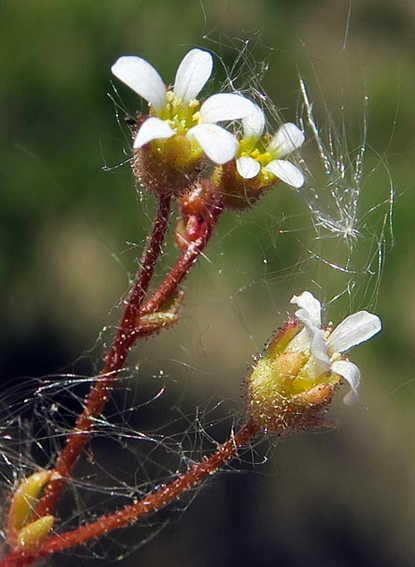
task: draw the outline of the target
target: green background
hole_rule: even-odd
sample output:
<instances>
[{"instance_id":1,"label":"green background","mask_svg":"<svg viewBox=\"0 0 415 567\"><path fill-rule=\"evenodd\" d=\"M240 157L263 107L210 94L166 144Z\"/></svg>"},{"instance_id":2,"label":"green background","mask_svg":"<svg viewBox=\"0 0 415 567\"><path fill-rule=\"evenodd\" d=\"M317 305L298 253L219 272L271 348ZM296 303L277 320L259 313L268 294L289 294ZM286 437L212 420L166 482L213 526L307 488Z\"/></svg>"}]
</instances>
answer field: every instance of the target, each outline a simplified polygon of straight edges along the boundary
<instances>
[{"instance_id":1,"label":"green background","mask_svg":"<svg viewBox=\"0 0 415 567\"><path fill-rule=\"evenodd\" d=\"M290 297L308 288L324 302L343 292L353 280L356 288L333 303L326 316L336 322L361 307L377 311L384 323L382 334L352 355L363 371L360 405L350 408L337 403L331 413L340 420L338 428L328 433L306 434L277 443L264 442L231 468L248 474L226 473L212 479L184 514L164 512L123 535L120 548L112 540L51 563L64 565L96 564L92 553L110 558L126 554L125 544L137 547L146 537L152 540L123 559L122 565L197 566L352 566L415 565L415 488L414 415L415 261L413 250L414 206L414 47L415 7L410 1L271 0L173 1L0 0L0 274L2 305L0 312L0 371L3 383L4 428L15 416L9 406L10 396L31 391L27 378L73 373L89 375L99 368L102 353L120 313L119 301L127 292L151 222L153 198L135 189L128 162L130 142L123 117L143 107L137 96L111 77L110 67L119 55L137 54L151 61L169 83L187 50L198 45L215 53L218 79L207 90L221 87L229 71L239 87L268 93L287 122L302 118L297 77L305 77L321 128L330 126L325 103L340 131L345 123L351 155L360 142L365 121L369 132L358 242L352 256L357 273L352 276L328 266L312 254L342 265L349 252L339 237L317 239L304 200L282 185L243 217L227 212L206 254L187 282L188 296L180 325L139 346L130 362L139 365L132 404L138 407L130 426L147 432L169 422L165 443L178 440L199 459L202 451L225 439L231 425L244 419L239 386L252 357L287 316ZM100 438L94 453L115 476L127 474L128 483L167 480L178 462L153 464L151 457L117 458ZM394 246L386 230L385 261L380 281L363 273L386 210L391 178L396 198L393 212ZM43 435L39 400L21 410L24 421L39 413L30 435ZM97 513L124 504L96 493ZM310 141L303 151L311 170L319 167ZM143 410L140 406L162 386L166 393ZM174 247L167 246L164 269L175 260ZM255 60L270 64L263 80ZM77 412L60 392L59 402ZM170 523L153 539L149 538L170 519ZM20 455L37 454L29 445ZM42 449L37 462L47 465ZM117 392L117 405L127 404ZM364 97L369 96L366 119Z\"/></svg>"}]
</instances>

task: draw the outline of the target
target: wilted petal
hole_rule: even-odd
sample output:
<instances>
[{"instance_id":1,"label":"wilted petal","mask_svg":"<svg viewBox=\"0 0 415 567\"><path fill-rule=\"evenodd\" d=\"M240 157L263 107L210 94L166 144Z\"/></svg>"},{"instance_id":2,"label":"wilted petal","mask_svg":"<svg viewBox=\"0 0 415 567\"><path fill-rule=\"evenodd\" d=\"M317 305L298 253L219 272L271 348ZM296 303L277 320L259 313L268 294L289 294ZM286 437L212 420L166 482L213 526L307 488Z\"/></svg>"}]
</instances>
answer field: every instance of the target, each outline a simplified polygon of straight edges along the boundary
<instances>
[{"instance_id":1,"label":"wilted petal","mask_svg":"<svg viewBox=\"0 0 415 567\"><path fill-rule=\"evenodd\" d=\"M358 394L357 389L359 387L361 380L361 374L359 369L353 362L342 360L340 360L333 363L331 367L333 372L343 377L349 384L351 388L350 392L344 396L343 400L345 404L351 405L357 402L358 398Z\"/></svg>"},{"instance_id":2,"label":"wilted petal","mask_svg":"<svg viewBox=\"0 0 415 567\"><path fill-rule=\"evenodd\" d=\"M209 52L198 49L192 49L183 59L180 64L177 71L174 86L174 94L185 102L195 99L208 80L212 72L213 66L213 58Z\"/></svg>"},{"instance_id":3,"label":"wilted petal","mask_svg":"<svg viewBox=\"0 0 415 567\"><path fill-rule=\"evenodd\" d=\"M299 128L294 123L287 123L282 125L270 142L268 146L268 150L277 157L280 158L285 156L294 150L298 148L304 143L305 137Z\"/></svg>"},{"instance_id":4,"label":"wilted petal","mask_svg":"<svg viewBox=\"0 0 415 567\"><path fill-rule=\"evenodd\" d=\"M289 162L285 160L272 160L264 169L267 171L269 171L282 181L293 187L297 189L303 186L305 182L305 178L303 174L296 166Z\"/></svg>"},{"instance_id":5,"label":"wilted petal","mask_svg":"<svg viewBox=\"0 0 415 567\"><path fill-rule=\"evenodd\" d=\"M251 179L255 177L260 173L261 167L260 163L256 160L250 157L242 156L236 160L236 165L238 173L245 179Z\"/></svg>"},{"instance_id":6,"label":"wilted petal","mask_svg":"<svg viewBox=\"0 0 415 567\"><path fill-rule=\"evenodd\" d=\"M235 136L226 130L214 124L200 124L190 129L187 133L188 137L196 139L206 155L214 162L220 165L229 161L234 158L239 148L239 144Z\"/></svg>"},{"instance_id":7,"label":"wilted petal","mask_svg":"<svg viewBox=\"0 0 415 567\"><path fill-rule=\"evenodd\" d=\"M156 117L149 117L142 125L137 133L133 146L134 149L138 149L147 143L153 140L158 139L166 139L172 137L175 133L174 129L166 122Z\"/></svg>"},{"instance_id":8,"label":"wilted petal","mask_svg":"<svg viewBox=\"0 0 415 567\"><path fill-rule=\"evenodd\" d=\"M264 130L266 119L264 112L254 103L255 112L245 117L242 122L243 125L244 137L250 139L259 139L261 136Z\"/></svg>"},{"instance_id":9,"label":"wilted petal","mask_svg":"<svg viewBox=\"0 0 415 567\"><path fill-rule=\"evenodd\" d=\"M162 109L166 102L166 87L161 77L151 64L139 57L135 56L123 56L118 59L111 68L112 73L140 96L152 104L157 113Z\"/></svg>"},{"instance_id":10,"label":"wilted petal","mask_svg":"<svg viewBox=\"0 0 415 567\"><path fill-rule=\"evenodd\" d=\"M330 349L335 352L343 353L355 346L370 339L381 330L382 326L381 321L379 317L366 311L361 311L349 316L340 323L332 333L327 341Z\"/></svg>"},{"instance_id":11,"label":"wilted petal","mask_svg":"<svg viewBox=\"0 0 415 567\"><path fill-rule=\"evenodd\" d=\"M204 122L209 123L214 123L219 121L240 119L255 112L255 106L253 102L241 95L230 93L220 93L211 96L203 103L200 109L200 114Z\"/></svg>"},{"instance_id":12,"label":"wilted petal","mask_svg":"<svg viewBox=\"0 0 415 567\"><path fill-rule=\"evenodd\" d=\"M294 295L289 302L292 304L296 304L301 308L295 312L295 316L307 326L320 328L322 324L321 317L321 303L314 297L312 293L308 291L304 291L298 296Z\"/></svg>"}]
</instances>

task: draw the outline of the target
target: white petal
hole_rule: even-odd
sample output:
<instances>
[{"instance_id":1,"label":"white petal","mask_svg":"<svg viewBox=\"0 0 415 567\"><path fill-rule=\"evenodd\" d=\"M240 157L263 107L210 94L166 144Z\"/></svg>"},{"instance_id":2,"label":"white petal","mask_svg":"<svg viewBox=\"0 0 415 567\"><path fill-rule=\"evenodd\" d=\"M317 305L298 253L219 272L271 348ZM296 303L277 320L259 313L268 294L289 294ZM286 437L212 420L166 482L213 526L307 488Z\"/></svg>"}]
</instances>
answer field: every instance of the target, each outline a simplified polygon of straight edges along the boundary
<instances>
[{"instance_id":1,"label":"white petal","mask_svg":"<svg viewBox=\"0 0 415 567\"><path fill-rule=\"evenodd\" d=\"M313 356L325 365L327 371L330 367L330 360L328 350L326 343L324 339L324 330L316 327L311 327L310 330L313 334L313 337L311 347L311 351Z\"/></svg>"},{"instance_id":2,"label":"white petal","mask_svg":"<svg viewBox=\"0 0 415 567\"><path fill-rule=\"evenodd\" d=\"M303 174L296 166L289 162L285 160L272 160L264 169L267 171L269 171L274 174L277 178L291 186L297 189L303 186L305 182L305 178Z\"/></svg>"},{"instance_id":3,"label":"white petal","mask_svg":"<svg viewBox=\"0 0 415 567\"><path fill-rule=\"evenodd\" d=\"M294 150L298 148L304 143L305 137L299 128L294 123L286 123L281 126L268 145L268 150L276 157L280 158L285 156Z\"/></svg>"},{"instance_id":4,"label":"white petal","mask_svg":"<svg viewBox=\"0 0 415 567\"><path fill-rule=\"evenodd\" d=\"M208 80L213 70L213 58L209 52L198 49L192 49L182 60L178 68L175 79L174 88L174 94L185 102L195 99Z\"/></svg>"},{"instance_id":5,"label":"white petal","mask_svg":"<svg viewBox=\"0 0 415 567\"><path fill-rule=\"evenodd\" d=\"M359 387L361 380L361 374L359 369L353 362L342 360L340 360L333 363L331 367L333 372L343 377L349 384L351 388L350 392L344 396L343 400L345 404L351 405L356 403L358 399L358 395L357 388Z\"/></svg>"},{"instance_id":6,"label":"white petal","mask_svg":"<svg viewBox=\"0 0 415 567\"><path fill-rule=\"evenodd\" d=\"M142 125L138 131L136 137L134 141L133 148L138 149L147 143L153 140L158 139L166 139L172 137L175 133L174 129L166 122L156 117L149 117Z\"/></svg>"},{"instance_id":7,"label":"white petal","mask_svg":"<svg viewBox=\"0 0 415 567\"><path fill-rule=\"evenodd\" d=\"M213 123L224 120L232 120L244 118L246 116L255 112L255 106L253 102L241 95L230 93L221 93L210 96L203 104L200 109L201 116L204 122L209 123Z\"/></svg>"},{"instance_id":8,"label":"white petal","mask_svg":"<svg viewBox=\"0 0 415 567\"><path fill-rule=\"evenodd\" d=\"M162 109L166 102L166 87L161 77L151 64L145 60L136 56L123 56L118 59L111 68L112 73L140 96L152 104L157 113Z\"/></svg>"},{"instance_id":9,"label":"white petal","mask_svg":"<svg viewBox=\"0 0 415 567\"><path fill-rule=\"evenodd\" d=\"M324 364L327 371L330 367L330 360L326 343L324 339L324 331L321 327L321 304L309 291L305 291L299 295L301 296L293 296L290 302L296 304L301 308L295 312L296 317L303 322L308 331L310 339L310 344L312 355L319 361Z\"/></svg>"},{"instance_id":10,"label":"white petal","mask_svg":"<svg viewBox=\"0 0 415 567\"><path fill-rule=\"evenodd\" d=\"M260 163L256 160L250 157L242 156L236 160L236 165L238 173L245 179L251 179L255 177L260 173L261 167Z\"/></svg>"},{"instance_id":11,"label":"white petal","mask_svg":"<svg viewBox=\"0 0 415 567\"><path fill-rule=\"evenodd\" d=\"M265 115L261 109L254 103L255 112L245 117L242 122L243 125L244 137L249 139L251 138L256 139L260 138L264 130L266 119Z\"/></svg>"},{"instance_id":12,"label":"white petal","mask_svg":"<svg viewBox=\"0 0 415 567\"><path fill-rule=\"evenodd\" d=\"M321 328L322 324L321 319L321 303L314 297L312 293L308 291L304 291L298 296L293 296L290 301L291 304L296 304L301 308L295 312L296 317L300 320L307 326Z\"/></svg>"},{"instance_id":13,"label":"white petal","mask_svg":"<svg viewBox=\"0 0 415 567\"><path fill-rule=\"evenodd\" d=\"M234 135L222 128L214 124L200 124L190 129L187 133L188 137L196 139L206 155L214 162L221 165L229 161L235 157L239 147L239 143Z\"/></svg>"},{"instance_id":14,"label":"white petal","mask_svg":"<svg viewBox=\"0 0 415 567\"><path fill-rule=\"evenodd\" d=\"M337 326L330 336L327 342L331 351L341 353L345 352L357 345L370 339L381 330L382 326L381 321L379 317L366 311L361 311L349 316Z\"/></svg>"}]
</instances>

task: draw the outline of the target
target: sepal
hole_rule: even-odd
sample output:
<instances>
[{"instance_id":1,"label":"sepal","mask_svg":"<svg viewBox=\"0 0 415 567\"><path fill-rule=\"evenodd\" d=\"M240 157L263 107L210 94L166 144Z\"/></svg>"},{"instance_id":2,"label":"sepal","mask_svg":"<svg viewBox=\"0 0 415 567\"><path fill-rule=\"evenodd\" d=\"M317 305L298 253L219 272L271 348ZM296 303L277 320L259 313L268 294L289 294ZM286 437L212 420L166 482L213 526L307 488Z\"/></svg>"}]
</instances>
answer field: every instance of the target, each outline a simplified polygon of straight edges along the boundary
<instances>
[{"instance_id":1,"label":"sepal","mask_svg":"<svg viewBox=\"0 0 415 567\"><path fill-rule=\"evenodd\" d=\"M37 548L48 536L53 527L55 518L51 515L43 516L37 520L30 523L19 531L16 541L18 547L29 549Z\"/></svg>"},{"instance_id":2,"label":"sepal","mask_svg":"<svg viewBox=\"0 0 415 567\"><path fill-rule=\"evenodd\" d=\"M185 297L185 293L183 290L179 289L169 300L164 303L158 311L138 317L137 322L137 329L141 336L150 336L159 331L170 327L177 323L180 318L180 311L183 305Z\"/></svg>"},{"instance_id":3,"label":"sepal","mask_svg":"<svg viewBox=\"0 0 415 567\"><path fill-rule=\"evenodd\" d=\"M36 547L43 541L53 527L54 517L50 515L35 519L35 513L37 504L42 491L49 481L52 475L52 471L41 471L34 473L20 483L13 497L8 516L8 540L13 546L26 547Z\"/></svg>"}]
</instances>

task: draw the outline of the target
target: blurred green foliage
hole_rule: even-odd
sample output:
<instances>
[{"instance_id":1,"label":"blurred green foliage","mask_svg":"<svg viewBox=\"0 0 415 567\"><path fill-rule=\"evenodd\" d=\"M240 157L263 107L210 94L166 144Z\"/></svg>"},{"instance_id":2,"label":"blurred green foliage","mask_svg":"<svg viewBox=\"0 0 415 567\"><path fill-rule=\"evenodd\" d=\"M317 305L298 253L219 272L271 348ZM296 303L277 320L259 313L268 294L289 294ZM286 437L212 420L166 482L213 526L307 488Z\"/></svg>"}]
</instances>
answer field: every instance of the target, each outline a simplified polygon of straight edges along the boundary
<instances>
[{"instance_id":1,"label":"blurred green foliage","mask_svg":"<svg viewBox=\"0 0 415 567\"><path fill-rule=\"evenodd\" d=\"M333 2L329 0L205 0L155 0L149 3L138 0L0 0L0 278L2 293L0 348L0 369L3 382L26 375L42 376L68 366L93 344L104 324L117 322L117 302L128 290L151 220L153 200L134 188L128 162L130 142L123 118L143 107L136 96L110 77L110 66L120 54L137 54L151 61L167 81L172 81L180 59L194 45L209 49L217 55L217 87L227 79L226 69L234 69L237 88L257 87L270 95L286 120L295 121L299 104L298 75L303 75L312 92L318 123L327 126L327 105L335 122L347 121L350 152L360 144L364 119L364 96L368 95L368 163L363 212L387 199L391 177L396 197L393 220L395 247L388 246L379 292L361 291L354 307L375 309L385 322L382 334L353 357L363 369L362 406L337 410L343 426L334 433L290 439L277 447L275 464L255 476L225 475L203 493L181 519L135 555L125 560L125 564L275 566L351 566L415 565L415 549L411 535L415 527L415 454L412 441L414 429L415 256L413 252L414 210L415 82L414 39L415 6L404 0L381 3L371 0ZM207 255L188 280L189 295L182 323L176 329L140 346L135 359L151 361L154 369L162 367L184 385L193 406L203 404L203 396L238 398L240 381L250 357L286 318L289 297L308 287L325 299L343 291L348 278L311 259L311 252L338 246L336 239L315 241L307 208L290 189L280 187L243 218L227 212ZM348 310L348 298L328 313L339 321ZM94 367L95 355L84 355L80 368ZM254 58L270 67L261 79L261 68L251 65ZM173 246L167 248L166 266L175 258Z\"/></svg>"}]
</instances>

